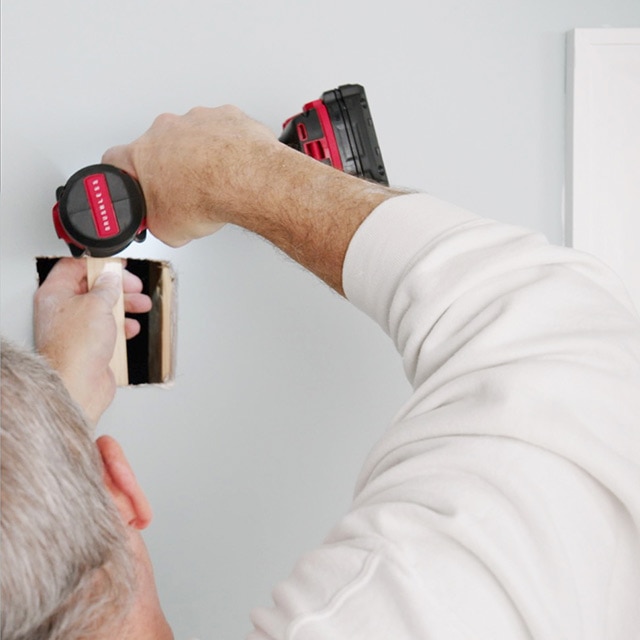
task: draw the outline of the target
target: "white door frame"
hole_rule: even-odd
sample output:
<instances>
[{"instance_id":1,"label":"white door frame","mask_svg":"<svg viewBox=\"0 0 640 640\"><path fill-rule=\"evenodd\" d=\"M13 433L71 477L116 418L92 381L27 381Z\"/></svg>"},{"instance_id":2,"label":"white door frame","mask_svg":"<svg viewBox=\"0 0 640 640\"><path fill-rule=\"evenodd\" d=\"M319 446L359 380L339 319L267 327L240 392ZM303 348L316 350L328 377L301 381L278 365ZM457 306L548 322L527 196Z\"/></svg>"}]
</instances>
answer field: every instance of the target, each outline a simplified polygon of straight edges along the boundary
<instances>
[{"instance_id":1,"label":"white door frame","mask_svg":"<svg viewBox=\"0 0 640 640\"><path fill-rule=\"evenodd\" d=\"M568 245L596 255L621 275L637 306L640 310L640 29L603 29L577 29L569 34L567 50L567 175L565 213L565 238Z\"/></svg>"}]
</instances>

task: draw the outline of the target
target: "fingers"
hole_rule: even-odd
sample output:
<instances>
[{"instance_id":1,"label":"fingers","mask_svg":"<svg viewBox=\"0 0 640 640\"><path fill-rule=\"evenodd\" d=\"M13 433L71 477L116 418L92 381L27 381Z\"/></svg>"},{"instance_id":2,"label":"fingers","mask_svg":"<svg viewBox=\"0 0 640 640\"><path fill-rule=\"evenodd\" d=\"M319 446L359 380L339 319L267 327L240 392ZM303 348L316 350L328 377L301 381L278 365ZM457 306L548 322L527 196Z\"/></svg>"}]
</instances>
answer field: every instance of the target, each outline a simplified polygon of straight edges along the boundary
<instances>
[{"instance_id":1,"label":"fingers","mask_svg":"<svg viewBox=\"0 0 640 640\"><path fill-rule=\"evenodd\" d=\"M137 276L126 270L123 271L123 284L125 311L128 313L147 313L152 307L152 303L151 298L147 295L142 293L143 287L142 280Z\"/></svg>"},{"instance_id":2,"label":"fingers","mask_svg":"<svg viewBox=\"0 0 640 640\"><path fill-rule=\"evenodd\" d=\"M87 292L87 276L86 265L84 261L72 258L62 258L58 260L49 273L42 286L45 290L50 289L66 294L73 295Z\"/></svg>"},{"instance_id":3,"label":"fingers","mask_svg":"<svg viewBox=\"0 0 640 640\"><path fill-rule=\"evenodd\" d=\"M122 270L122 279L115 273L104 270L96 280L91 292L103 296L106 302L112 306L115 304L120 293L124 293L124 308L126 313L146 313L151 309L152 305L151 298L147 295L142 293L143 285L141 279L126 270Z\"/></svg>"},{"instance_id":4,"label":"fingers","mask_svg":"<svg viewBox=\"0 0 640 640\"><path fill-rule=\"evenodd\" d=\"M147 295L142 293L143 287L142 279L125 269L122 273L122 289L124 293L124 305L126 313L145 313L151 310L152 304L151 298ZM120 286L118 279L117 284ZM96 284L99 282L96 279ZM109 273L105 271L104 274ZM109 286L107 283L105 286Z\"/></svg>"},{"instance_id":5,"label":"fingers","mask_svg":"<svg viewBox=\"0 0 640 640\"><path fill-rule=\"evenodd\" d=\"M143 284L140 278L130 272L125 270L123 274L124 305L126 313L146 313L152 309L152 299L147 295L142 293L143 288ZM125 334L127 341L140 333L140 323L135 318L125 318Z\"/></svg>"},{"instance_id":6,"label":"fingers","mask_svg":"<svg viewBox=\"0 0 640 640\"><path fill-rule=\"evenodd\" d=\"M123 289L125 294L130 293L140 293L143 289L143 284L141 279L137 276L130 272L125 269L123 273Z\"/></svg>"},{"instance_id":7,"label":"fingers","mask_svg":"<svg viewBox=\"0 0 640 640\"><path fill-rule=\"evenodd\" d=\"M88 295L93 295L98 296L106 302L110 309L114 307L120 296L121 290L121 279L118 274L105 270L97 277L93 286Z\"/></svg>"},{"instance_id":8,"label":"fingers","mask_svg":"<svg viewBox=\"0 0 640 640\"><path fill-rule=\"evenodd\" d=\"M127 340L131 339L135 337L140 333L141 327L140 323L136 320L132 318L125 318L125 326L124 324L125 332L125 336Z\"/></svg>"},{"instance_id":9,"label":"fingers","mask_svg":"<svg viewBox=\"0 0 640 640\"><path fill-rule=\"evenodd\" d=\"M47 276L43 285L60 291L64 291L73 294L87 293L87 269L85 260L74 258L61 258L55 264ZM142 281L135 275L125 270L123 273L123 282L122 286L125 293L140 293L143 288Z\"/></svg>"},{"instance_id":10,"label":"fingers","mask_svg":"<svg viewBox=\"0 0 640 640\"><path fill-rule=\"evenodd\" d=\"M152 304L151 298L147 295L142 293L143 284L140 278L128 271L123 270L122 286L117 275L106 271L97 278L92 290L95 294L104 298L111 308L116 302L121 287L124 292L125 311L129 313L145 313L151 310ZM36 295L42 298L45 294L54 293L58 296L69 297L87 293L87 272L85 260L71 258L61 258L53 267Z\"/></svg>"},{"instance_id":11,"label":"fingers","mask_svg":"<svg viewBox=\"0 0 640 640\"><path fill-rule=\"evenodd\" d=\"M151 310L152 306L151 298L147 295L140 293L135 293L129 294L125 293L124 298L125 311L128 313L145 313Z\"/></svg>"},{"instance_id":12,"label":"fingers","mask_svg":"<svg viewBox=\"0 0 640 640\"><path fill-rule=\"evenodd\" d=\"M124 300L125 312L136 314L149 312L152 307L152 300L147 294L137 293L125 293ZM132 338L138 335L140 331L140 323L135 318L125 318L125 335L127 340ZM142 283L139 281L140 287L142 287Z\"/></svg>"}]
</instances>

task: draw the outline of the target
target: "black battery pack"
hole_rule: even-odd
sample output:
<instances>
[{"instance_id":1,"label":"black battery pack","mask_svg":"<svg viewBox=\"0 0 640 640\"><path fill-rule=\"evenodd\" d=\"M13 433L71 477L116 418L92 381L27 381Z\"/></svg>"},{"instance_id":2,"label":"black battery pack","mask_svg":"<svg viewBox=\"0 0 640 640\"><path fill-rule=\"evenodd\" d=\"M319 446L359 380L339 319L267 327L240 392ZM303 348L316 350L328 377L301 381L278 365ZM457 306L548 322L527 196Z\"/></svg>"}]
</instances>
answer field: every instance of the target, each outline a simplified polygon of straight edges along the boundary
<instances>
[{"instance_id":1,"label":"black battery pack","mask_svg":"<svg viewBox=\"0 0 640 640\"><path fill-rule=\"evenodd\" d=\"M388 186L388 180L364 87L357 84L348 84L323 93L321 99L306 104L301 113L285 121L279 141L322 162L352 175L383 184Z\"/></svg>"}]
</instances>

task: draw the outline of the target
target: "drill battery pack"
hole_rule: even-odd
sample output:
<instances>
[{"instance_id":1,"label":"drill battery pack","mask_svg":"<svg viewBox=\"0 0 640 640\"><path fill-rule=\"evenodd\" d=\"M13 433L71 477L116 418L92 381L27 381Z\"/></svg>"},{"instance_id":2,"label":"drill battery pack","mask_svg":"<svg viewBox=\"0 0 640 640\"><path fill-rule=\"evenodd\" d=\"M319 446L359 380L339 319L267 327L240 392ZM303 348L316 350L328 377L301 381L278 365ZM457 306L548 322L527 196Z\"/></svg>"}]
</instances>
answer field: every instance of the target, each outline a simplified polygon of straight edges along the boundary
<instances>
[{"instance_id":1,"label":"drill battery pack","mask_svg":"<svg viewBox=\"0 0 640 640\"><path fill-rule=\"evenodd\" d=\"M301 113L285 121L279 141L315 159L352 175L383 184L388 186L388 180L364 88L356 84L348 84L323 93L321 99L305 104Z\"/></svg>"}]
</instances>

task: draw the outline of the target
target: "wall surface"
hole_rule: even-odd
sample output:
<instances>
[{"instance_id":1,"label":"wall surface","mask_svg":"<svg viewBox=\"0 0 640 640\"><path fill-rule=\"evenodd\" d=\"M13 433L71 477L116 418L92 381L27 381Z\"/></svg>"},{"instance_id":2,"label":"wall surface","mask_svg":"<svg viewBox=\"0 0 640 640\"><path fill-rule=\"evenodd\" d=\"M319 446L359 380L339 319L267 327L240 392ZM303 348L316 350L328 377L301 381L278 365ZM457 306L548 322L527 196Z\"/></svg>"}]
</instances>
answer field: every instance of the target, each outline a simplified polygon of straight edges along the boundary
<instances>
[{"instance_id":1,"label":"wall surface","mask_svg":"<svg viewBox=\"0 0 640 640\"><path fill-rule=\"evenodd\" d=\"M540 230L555 242L562 242L565 36L573 27L640 26L639 0L424 0L326 0L322 2L295 0L112 0L4 0L2 8L2 211L0 220L2 333L20 343L31 345L31 299L35 286L35 256L66 254L66 247L55 236L49 216L55 188L79 167L98 161L105 148L138 137L161 111L183 113L193 106L235 103L277 132L283 120L324 91L346 82L360 82L366 87L389 176L395 185L425 190L494 218ZM99 428L120 439L154 507L156 519L145 536L155 564L161 597L177 638L239 638L248 630L250 608L270 601L270 588L288 573L297 555L318 543L347 506L361 461L409 392L398 359L386 337L365 317L262 240L231 226L214 236L175 251L151 239L124 255L172 261L179 278L178 364L176 381L170 389L153 387L121 389Z\"/></svg>"}]
</instances>

